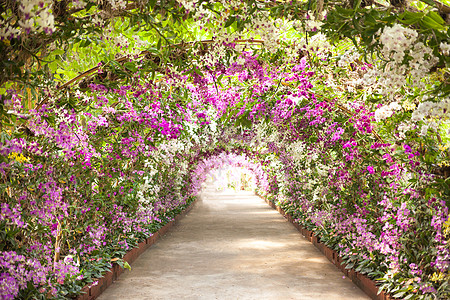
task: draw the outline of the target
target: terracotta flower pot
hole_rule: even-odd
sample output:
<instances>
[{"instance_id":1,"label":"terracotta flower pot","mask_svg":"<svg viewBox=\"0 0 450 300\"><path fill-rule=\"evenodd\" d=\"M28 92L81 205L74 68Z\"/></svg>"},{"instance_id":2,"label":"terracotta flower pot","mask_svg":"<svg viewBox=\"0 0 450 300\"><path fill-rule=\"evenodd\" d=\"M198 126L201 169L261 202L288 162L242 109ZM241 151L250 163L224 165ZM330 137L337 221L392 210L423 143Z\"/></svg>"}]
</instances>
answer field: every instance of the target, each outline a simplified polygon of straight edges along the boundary
<instances>
[{"instance_id":1,"label":"terracotta flower pot","mask_svg":"<svg viewBox=\"0 0 450 300\"><path fill-rule=\"evenodd\" d=\"M90 287L86 286L82 288L81 293L77 298L77 300L88 300L89 298L89 288Z\"/></svg>"}]
</instances>

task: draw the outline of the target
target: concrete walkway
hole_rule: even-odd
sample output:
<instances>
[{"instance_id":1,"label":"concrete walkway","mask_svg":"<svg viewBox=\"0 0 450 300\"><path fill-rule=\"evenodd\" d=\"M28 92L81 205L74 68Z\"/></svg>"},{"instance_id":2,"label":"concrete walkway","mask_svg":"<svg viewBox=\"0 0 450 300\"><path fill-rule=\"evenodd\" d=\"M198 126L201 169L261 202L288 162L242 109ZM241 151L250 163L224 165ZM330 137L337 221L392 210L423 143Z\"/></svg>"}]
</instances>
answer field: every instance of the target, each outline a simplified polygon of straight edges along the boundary
<instances>
[{"instance_id":1,"label":"concrete walkway","mask_svg":"<svg viewBox=\"0 0 450 300\"><path fill-rule=\"evenodd\" d=\"M201 198L189 214L185 217L166 235L137 259L132 265L132 270L126 272L101 295L100 300L121 299L311 299L317 300L350 299L370 299L333 265L289 223L276 211L271 208L262 200L249 192L215 192L210 186L203 193Z\"/></svg>"}]
</instances>

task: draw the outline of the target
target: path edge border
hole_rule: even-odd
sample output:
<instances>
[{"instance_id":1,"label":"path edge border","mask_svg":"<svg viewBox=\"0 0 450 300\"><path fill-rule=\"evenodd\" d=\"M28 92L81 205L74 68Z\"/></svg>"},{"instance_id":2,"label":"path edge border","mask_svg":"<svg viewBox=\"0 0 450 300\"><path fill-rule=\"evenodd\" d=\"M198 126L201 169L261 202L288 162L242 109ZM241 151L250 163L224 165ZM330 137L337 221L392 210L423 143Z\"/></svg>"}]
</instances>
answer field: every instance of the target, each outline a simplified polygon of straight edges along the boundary
<instances>
[{"instance_id":1,"label":"path edge border","mask_svg":"<svg viewBox=\"0 0 450 300\"><path fill-rule=\"evenodd\" d=\"M336 251L332 249L320 242L320 237L315 235L312 231L308 230L294 220L291 214L285 212L282 208L262 195L256 194L261 198L271 207L279 212L284 217L310 242L332 263L356 285L372 299L375 300L394 300L394 298L384 291L381 291L378 295L378 287L374 281L365 275L355 271L353 268L346 269L346 265L343 262L342 257L338 255Z\"/></svg>"},{"instance_id":2,"label":"path edge border","mask_svg":"<svg viewBox=\"0 0 450 300\"><path fill-rule=\"evenodd\" d=\"M191 210L199 199L197 196L194 201L182 211L175 216L173 220L167 223L156 232L142 242L138 243L137 247L130 250L126 253L122 259L131 265L138 257L154 244L174 226L181 219ZM86 286L81 289L82 294L78 295L74 300L93 300L97 298L115 281L116 281L125 270L117 264L113 264L112 268L104 274L102 278L97 278L98 284L94 286Z\"/></svg>"}]
</instances>

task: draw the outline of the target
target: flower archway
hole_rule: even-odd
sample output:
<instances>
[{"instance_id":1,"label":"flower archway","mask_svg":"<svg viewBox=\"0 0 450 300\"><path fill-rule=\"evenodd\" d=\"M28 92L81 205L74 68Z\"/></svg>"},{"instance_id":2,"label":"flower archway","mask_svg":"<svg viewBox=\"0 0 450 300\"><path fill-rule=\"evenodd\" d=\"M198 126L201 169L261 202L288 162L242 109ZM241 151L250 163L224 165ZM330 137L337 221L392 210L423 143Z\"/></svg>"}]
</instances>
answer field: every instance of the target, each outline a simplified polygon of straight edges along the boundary
<instances>
[{"instance_id":1,"label":"flower archway","mask_svg":"<svg viewBox=\"0 0 450 300\"><path fill-rule=\"evenodd\" d=\"M349 265L375 279L396 297L423 298L448 297L450 252L449 245L448 114L450 102L448 96L449 37L444 5L415 3L408 7L378 8L379 2L359 1L338 6L324 1L281 3L254 0L234 3L219 1L43 1L39 6L32 1L1 3L0 52L2 56L0 88L1 101L0 171L1 213L0 292L7 298L46 295L69 297L78 294L83 285L92 283L112 262L123 264L122 255L172 217L193 200L210 164L239 163L254 171L258 179L258 192L281 204L299 223L317 233L327 245L339 251Z\"/></svg>"}]
</instances>

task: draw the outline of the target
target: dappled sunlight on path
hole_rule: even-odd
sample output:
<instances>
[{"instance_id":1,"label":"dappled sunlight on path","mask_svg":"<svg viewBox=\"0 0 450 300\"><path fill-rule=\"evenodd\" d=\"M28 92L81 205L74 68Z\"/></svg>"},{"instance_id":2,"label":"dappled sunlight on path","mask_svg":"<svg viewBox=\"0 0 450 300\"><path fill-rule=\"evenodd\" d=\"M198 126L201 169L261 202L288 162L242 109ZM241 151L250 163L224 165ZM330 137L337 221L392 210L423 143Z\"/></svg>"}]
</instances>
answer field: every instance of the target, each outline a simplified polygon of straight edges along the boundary
<instances>
[{"instance_id":1,"label":"dappled sunlight on path","mask_svg":"<svg viewBox=\"0 0 450 300\"><path fill-rule=\"evenodd\" d=\"M369 299L366 295L338 270L310 243L303 238L294 227L262 200L250 192L218 191L209 186L203 192L200 199L190 213L183 219L165 236L136 260L132 267L132 271L125 273L99 298L103 300L112 299L316 299Z\"/></svg>"}]
</instances>

